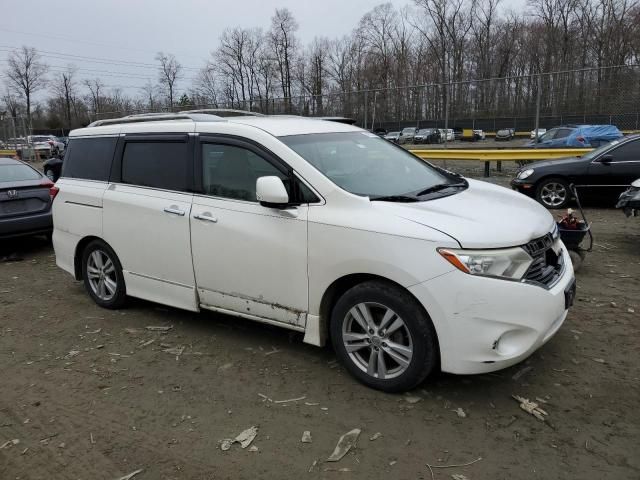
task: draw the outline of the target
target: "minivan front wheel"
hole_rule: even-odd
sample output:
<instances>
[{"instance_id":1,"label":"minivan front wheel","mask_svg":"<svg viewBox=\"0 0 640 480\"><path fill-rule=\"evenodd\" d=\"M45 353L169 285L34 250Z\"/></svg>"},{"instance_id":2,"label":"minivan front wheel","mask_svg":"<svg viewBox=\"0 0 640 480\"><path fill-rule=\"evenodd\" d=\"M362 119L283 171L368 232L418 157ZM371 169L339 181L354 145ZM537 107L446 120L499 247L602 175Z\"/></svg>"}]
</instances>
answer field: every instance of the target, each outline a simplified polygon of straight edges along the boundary
<instances>
[{"instance_id":1,"label":"minivan front wheel","mask_svg":"<svg viewBox=\"0 0 640 480\"><path fill-rule=\"evenodd\" d=\"M94 240L87 245L83 252L82 259L82 271L85 288L94 301L103 308L115 309L121 307L124 303L126 299L126 291L124 279L120 263L115 253L107 244L99 240Z\"/></svg>"},{"instance_id":2,"label":"minivan front wheel","mask_svg":"<svg viewBox=\"0 0 640 480\"><path fill-rule=\"evenodd\" d=\"M335 305L331 318L331 338L337 356L353 376L368 386L388 392L407 391L422 382L436 366L438 350L436 336L432 323L425 311L409 293L394 285L379 281L373 281L360 284L345 292Z\"/></svg>"}]
</instances>

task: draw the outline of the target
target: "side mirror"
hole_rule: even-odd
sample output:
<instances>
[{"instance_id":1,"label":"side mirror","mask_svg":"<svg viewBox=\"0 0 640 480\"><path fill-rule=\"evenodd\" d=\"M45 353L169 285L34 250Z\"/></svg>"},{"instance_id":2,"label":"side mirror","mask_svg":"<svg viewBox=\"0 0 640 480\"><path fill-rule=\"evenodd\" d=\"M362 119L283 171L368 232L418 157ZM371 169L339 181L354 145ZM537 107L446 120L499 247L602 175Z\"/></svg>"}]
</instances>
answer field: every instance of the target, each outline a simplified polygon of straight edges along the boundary
<instances>
[{"instance_id":1,"label":"side mirror","mask_svg":"<svg viewBox=\"0 0 640 480\"><path fill-rule=\"evenodd\" d=\"M612 155L604 155L598 159L598 162L603 164L608 165L613 161L613 159Z\"/></svg>"},{"instance_id":2,"label":"side mirror","mask_svg":"<svg viewBox=\"0 0 640 480\"><path fill-rule=\"evenodd\" d=\"M260 177L256 180L256 196L261 205L270 208L285 208L289 203L289 197L285 187L281 179L276 176L266 176Z\"/></svg>"}]
</instances>

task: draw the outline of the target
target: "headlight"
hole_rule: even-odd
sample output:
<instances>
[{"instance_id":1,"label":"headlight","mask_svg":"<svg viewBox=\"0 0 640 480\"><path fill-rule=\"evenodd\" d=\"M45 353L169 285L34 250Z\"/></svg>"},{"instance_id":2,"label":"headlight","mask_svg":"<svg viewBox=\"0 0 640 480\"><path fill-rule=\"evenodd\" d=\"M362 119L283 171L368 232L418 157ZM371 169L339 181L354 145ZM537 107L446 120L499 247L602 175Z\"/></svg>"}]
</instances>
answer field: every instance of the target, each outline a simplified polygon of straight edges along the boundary
<instances>
[{"instance_id":1,"label":"headlight","mask_svg":"<svg viewBox=\"0 0 640 480\"><path fill-rule=\"evenodd\" d=\"M440 248L438 250L439 254L460 271L473 275L502 278L514 280L521 280L531 265L533 260L523 248L518 247L514 248L489 250L475 250Z\"/></svg>"},{"instance_id":2,"label":"headlight","mask_svg":"<svg viewBox=\"0 0 640 480\"><path fill-rule=\"evenodd\" d=\"M528 170L524 170L518 173L517 178L523 180L521 179L525 179L532 175L534 173L534 169L526 169Z\"/></svg>"}]
</instances>

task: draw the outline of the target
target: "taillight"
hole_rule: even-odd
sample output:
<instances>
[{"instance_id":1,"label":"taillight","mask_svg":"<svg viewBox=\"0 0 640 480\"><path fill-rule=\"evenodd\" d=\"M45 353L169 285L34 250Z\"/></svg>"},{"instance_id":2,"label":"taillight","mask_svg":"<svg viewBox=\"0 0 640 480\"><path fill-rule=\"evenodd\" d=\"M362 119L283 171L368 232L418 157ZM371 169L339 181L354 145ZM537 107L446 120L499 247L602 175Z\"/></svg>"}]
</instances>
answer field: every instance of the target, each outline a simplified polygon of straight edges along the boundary
<instances>
[{"instance_id":1,"label":"taillight","mask_svg":"<svg viewBox=\"0 0 640 480\"><path fill-rule=\"evenodd\" d=\"M52 184L52 185L49 190L49 194L51 198L52 202L54 198L55 198L59 191L59 187L56 186Z\"/></svg>"}]
</instances>

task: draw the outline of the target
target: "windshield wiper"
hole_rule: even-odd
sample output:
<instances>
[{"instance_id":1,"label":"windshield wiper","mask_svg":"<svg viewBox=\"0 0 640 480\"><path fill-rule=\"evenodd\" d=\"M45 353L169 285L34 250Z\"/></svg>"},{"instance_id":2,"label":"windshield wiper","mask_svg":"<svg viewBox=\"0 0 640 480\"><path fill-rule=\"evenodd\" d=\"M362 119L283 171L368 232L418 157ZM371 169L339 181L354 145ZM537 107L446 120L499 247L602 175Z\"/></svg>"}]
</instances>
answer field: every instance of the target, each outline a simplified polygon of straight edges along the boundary
<instances>
[{"instance_id":1,"label":"windshield wiper","mask_svg":"<svg viewBox=\"0 0 640 480\"><path fill-rule=\"evenodd\" d=\"M437 184L423 190L417 193L416 196L420 196L435 192L449 188L460 188L468 186L467 182L462 182L458 183L449 183Z\"/></svg>"},{"instance_id":2,"label":"windshield wiper","mask_svg":"<svg viewBox=\"0 0 640 480\"><path fill-rule=\"evenodd\" d=\"M405 195L390 195L388 196L384 196L370 197L370 201L379 201L398 202L402 202L407 203L420 201L416 197Z\"/></svg>"}]
</instances>

